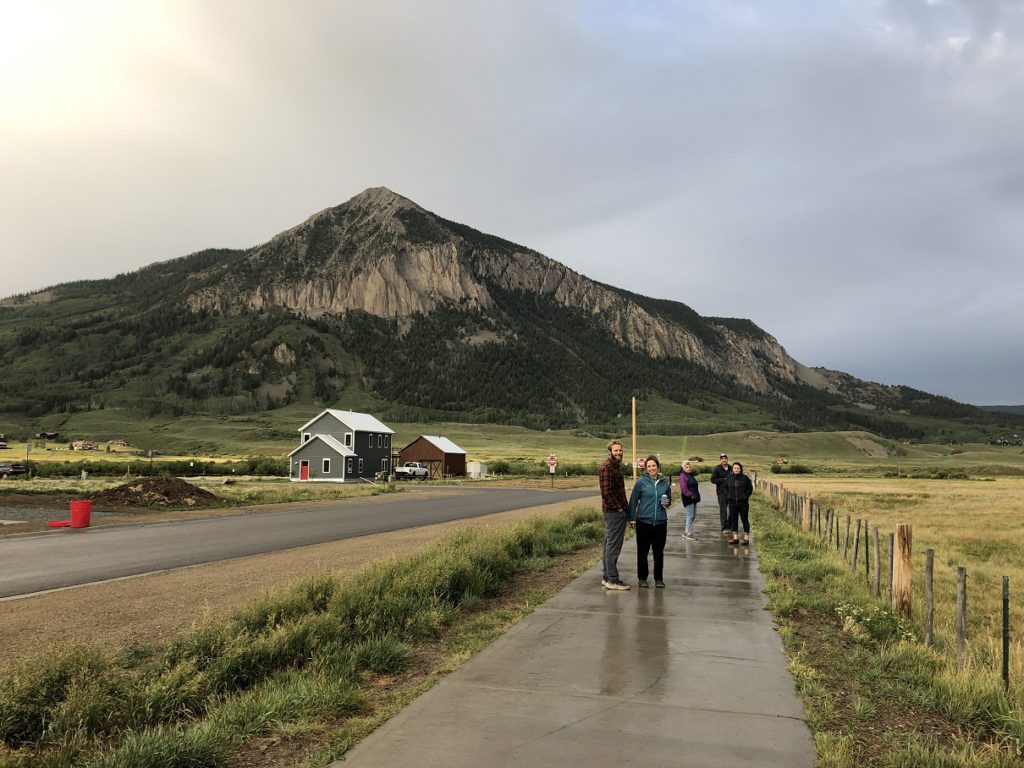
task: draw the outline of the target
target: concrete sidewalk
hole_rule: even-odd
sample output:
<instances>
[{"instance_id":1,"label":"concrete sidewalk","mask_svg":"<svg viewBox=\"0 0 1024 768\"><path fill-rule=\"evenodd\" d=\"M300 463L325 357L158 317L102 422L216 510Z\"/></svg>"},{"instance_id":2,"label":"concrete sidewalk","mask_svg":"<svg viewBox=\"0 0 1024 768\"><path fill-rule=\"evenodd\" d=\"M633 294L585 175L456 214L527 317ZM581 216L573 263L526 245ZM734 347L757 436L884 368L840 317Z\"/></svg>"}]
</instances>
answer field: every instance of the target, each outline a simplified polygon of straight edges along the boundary
<instances>
[{"instance_id":1,"label":"concrete sidewalk","mask_svg":"<svg viewBox=\"0 0 1024 768\"><path fill-rule=\"evenodd\" d=\"M627 542L619 562L620 575L632 588L625 592L608 592L600 587L601 567L597 565L359 744L335 767L388 768L399 765L477 768L495 766L580 766L595 768L627 766L809 768L816 762L815 748L770 614L764 609L763 580L756 565L756 547L730 547L719 531L717 503L700 505L695 542L682 540L681 506L671 512L665 568L666 589L637 588L635 542Z\"/></svg>"}]
</instances>

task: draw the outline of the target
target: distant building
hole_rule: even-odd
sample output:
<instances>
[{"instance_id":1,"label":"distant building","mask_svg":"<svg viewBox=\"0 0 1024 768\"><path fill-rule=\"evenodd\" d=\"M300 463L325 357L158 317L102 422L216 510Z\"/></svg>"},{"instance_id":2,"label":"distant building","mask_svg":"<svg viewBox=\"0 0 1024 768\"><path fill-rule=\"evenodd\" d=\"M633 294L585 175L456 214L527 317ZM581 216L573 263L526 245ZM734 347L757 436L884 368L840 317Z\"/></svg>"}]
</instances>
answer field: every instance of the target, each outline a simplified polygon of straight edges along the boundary
<instances>
[{"instance_id":1,"label":"distant building","mask_svg":"<svg viewBox=\"0 0 1024 768\"><path fill-rule=\"evenodd\" d=\"M341 482L373 479L379 473L387 474L390 470L393 431L370 414L333 409L327 409L299 428L300 445L289 454L289 478L294 481L322 481Z\"/></svg>"},{"instance_id":2,"label":"distant building","mask_svg":"<svg viewBox=\"0 0 1024 768\"><path fill-rule=\"evenodd\" d=\"M408 462L420 462L428 468L429 473L428 477L432 479L455 476L466 476L466 452L448 438L437 436L422 435L400 450L398 459L399 465Z\"/></svg>"}]
</instances>

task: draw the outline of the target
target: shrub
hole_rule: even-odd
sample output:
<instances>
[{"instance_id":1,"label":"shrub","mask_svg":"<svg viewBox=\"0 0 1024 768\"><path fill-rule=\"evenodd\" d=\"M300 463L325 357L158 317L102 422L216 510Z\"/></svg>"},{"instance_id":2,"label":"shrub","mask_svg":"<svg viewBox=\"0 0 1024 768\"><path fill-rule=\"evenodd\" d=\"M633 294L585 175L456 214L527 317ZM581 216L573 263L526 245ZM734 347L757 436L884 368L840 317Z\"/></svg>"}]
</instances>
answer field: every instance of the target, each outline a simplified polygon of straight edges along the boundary
<instances>
[{"instance_id":1,"label":"shrub","mask_svg":"<svg viewBox=\"0 0 1024 768\"><path fill-rule=\"evenodd\" d=\"M796 463L784 465L773 463L770 467L769 471L773 474L812 474L814 470L809 466Z\"/></svg>"}]
</instances>

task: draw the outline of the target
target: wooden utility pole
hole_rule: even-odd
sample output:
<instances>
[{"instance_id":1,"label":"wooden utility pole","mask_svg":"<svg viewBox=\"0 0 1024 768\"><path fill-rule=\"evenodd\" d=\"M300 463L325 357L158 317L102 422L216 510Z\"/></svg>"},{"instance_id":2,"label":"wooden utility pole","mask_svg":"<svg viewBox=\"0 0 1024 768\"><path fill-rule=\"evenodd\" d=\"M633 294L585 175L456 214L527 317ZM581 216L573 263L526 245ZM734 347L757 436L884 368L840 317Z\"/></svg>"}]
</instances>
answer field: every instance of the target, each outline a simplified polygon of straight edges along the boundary
<instances>
[{"instance_id":1,"label":"wooden utility pole","mask_svg":"<svg viewBox=\"0 0 1024 768\"><path fill-rule=\"evenodd\" d=\"M637 479L637 440L636 417L636 399L635 395L632 399L632 458L633 478L634 484Z\"/></svg>"},{"instance_id":2,"label":"wooden utility pole","mask_svg":"<svg viewBox=\"0 0 1024 768\"><path fill-rule=\"evenodd\" d=\"M912 540L912 526L903 523L896 525L894 543L892 605L899 615L906 617L911 617L911 562Z\"/></svg>"}]
</instances>

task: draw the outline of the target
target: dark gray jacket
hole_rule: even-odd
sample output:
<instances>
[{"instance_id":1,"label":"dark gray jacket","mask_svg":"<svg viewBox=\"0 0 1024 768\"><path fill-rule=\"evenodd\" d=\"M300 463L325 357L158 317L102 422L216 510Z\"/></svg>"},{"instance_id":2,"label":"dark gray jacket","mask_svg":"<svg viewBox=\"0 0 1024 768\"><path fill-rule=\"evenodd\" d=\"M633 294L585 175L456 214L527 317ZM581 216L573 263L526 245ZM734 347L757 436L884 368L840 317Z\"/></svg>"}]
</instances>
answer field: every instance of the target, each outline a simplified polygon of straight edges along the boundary
<instances>
[{"instance_id":1,"label":"dark gray jacket","mask_svg":"<svg viewBox=\"0 0 1024 768\"><path fill-rule=\"evenodd\" d=\"M720 463L713 468L711 475L711 482L715 485L718 496L725 496L726 491L725 486L725 480L731 473L730 467L723 467Z\"/></svg>"}]
</instances>

